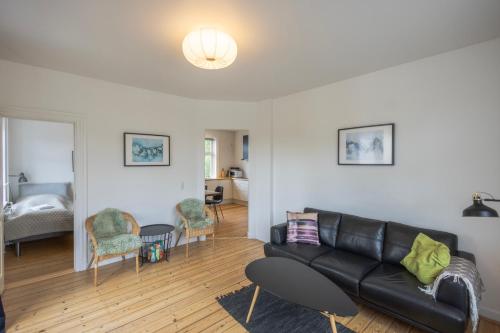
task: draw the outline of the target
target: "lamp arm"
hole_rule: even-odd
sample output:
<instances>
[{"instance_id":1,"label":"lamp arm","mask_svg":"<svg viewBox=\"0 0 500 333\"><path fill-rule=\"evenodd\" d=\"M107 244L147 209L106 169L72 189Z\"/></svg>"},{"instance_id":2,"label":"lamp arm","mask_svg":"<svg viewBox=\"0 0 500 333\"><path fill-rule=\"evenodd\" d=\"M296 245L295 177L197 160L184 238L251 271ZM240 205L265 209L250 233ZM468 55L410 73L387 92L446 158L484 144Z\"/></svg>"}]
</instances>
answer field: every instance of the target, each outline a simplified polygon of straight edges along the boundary
<instances>
[{"instance_id":1,"label":"lamp arm","mask_svg":"<svg viewBox=\"0 0 500 333\"><path fill-rule=\"evenodd\" d=\"M473 194L473 196L477 196L476 195L480 197L479 194L484 194L488 196L490 197L486 199L482 199L485 201L500 201L499 199L493 198L495 197L491 194L487 192L478 191Z\"/></svg>"},{"instance_id":2,"label":"lamp arm","mask_svg":"<svg viewBox=\"0 0 500 333\"><path fill-rule=\"evenodd\" d=\"M500 199L488 198L487 199L483 199L483 201L494 202L500 202Z\"/></svg>"}]
</instances>

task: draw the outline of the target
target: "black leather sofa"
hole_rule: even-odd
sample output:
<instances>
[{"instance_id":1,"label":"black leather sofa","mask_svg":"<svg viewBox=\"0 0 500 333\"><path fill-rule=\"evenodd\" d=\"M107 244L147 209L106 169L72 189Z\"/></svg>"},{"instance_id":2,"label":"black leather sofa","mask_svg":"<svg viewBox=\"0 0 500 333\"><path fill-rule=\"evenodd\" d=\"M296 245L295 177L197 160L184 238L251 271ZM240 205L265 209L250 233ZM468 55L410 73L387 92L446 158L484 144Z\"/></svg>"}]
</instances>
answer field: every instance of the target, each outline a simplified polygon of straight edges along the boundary
<instances>
[{"instance_id":1,"label":"black leather sofa","mask_svg":"<svg viewBox=\"0 0 500 333\"><path fill-rule=\"evenodd\" d=\"M444 280L441 284L435 300L418 289L421 283L399 263L410 250L417 233L422 232L434 239L447 245L453 255L463 257L475 262L473 254L457 250L457 236L451 233L413 227L398 223L375 220L339 213L306 208L304 212L318 212L320 246L301 244L286 244L286 223L271 227L271 242L264 244L265 255L269 257L277 256L294 259L307 265L327 276L355 300L397 318L426 331L452 333L465 332L468 322L468 293L464 283L460 281L454 282L452 278Z\"/></svg>"}]
</instances>

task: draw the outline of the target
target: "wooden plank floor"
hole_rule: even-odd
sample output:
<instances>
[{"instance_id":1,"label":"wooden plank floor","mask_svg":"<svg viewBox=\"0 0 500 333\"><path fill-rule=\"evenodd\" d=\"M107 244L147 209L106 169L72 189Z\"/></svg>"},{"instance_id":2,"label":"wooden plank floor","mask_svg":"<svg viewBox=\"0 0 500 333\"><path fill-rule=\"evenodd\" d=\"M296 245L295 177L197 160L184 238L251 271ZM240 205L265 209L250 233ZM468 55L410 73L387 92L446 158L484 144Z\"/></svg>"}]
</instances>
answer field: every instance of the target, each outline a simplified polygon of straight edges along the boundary
<instances>
[{"instance_id":1,"label":"wooden plank floor","mask_svg":"<svg viewBox=\"0 0 500 333\"><path fill-rule=\"evenodd\" d=\"M22 255L18 258L15 253L15 249L13 245L6 247L5 256L5 267L6 271L5 282L7 288L37 280L41 280L68 273L73 272L73 234L67 234L63 236L23 243L21 245Z\"/></svg>"},{"instance_id":2,"label":"wooden plank floor","mask_svg":"<svg viewBox=\"0 0 500 333\"><path fill-rule=\"evenodd\" d=\"M248 227L248 208L240 205L232 204L227 205L222 205L222 209L225 219L221 218L219 223L216 224L215 233L216 231L216 238L235 237L247 237Z\"/></svg>"},{"instance_id":3,"label":"wooden plank floor","mask_svg":"<svg viewBox=\"0 0 500 333\"><path fill-rule=\"evenodd\" d=\"M249 284L244 275L244 268L250 262L263 256L262 242L243 238L247 231L247 207L231 205L224 208L225 218L217 227L216 249L211 248L211 242L202 242L193 244L190 258L185 260L183 246L174 250L170 262L143 265L139 278L135 275L133 259L104 267L100 270L99 287L94 287L92 283L92 272L71 273L19 286L8 287L3 297L6 312L8 332L245 332L243 328L217 304L215 297L238 289ZM340 321L355 332L420 332L410 326L372 310L361 306L359 314L352 318L344 318ZM480 332L500 332L498 326L488 321L482 320ZM25 269L23 274L27 277L38 274ZM40 249L38 256L42 256L44 249Z\"/></svg>"}]
</instances>

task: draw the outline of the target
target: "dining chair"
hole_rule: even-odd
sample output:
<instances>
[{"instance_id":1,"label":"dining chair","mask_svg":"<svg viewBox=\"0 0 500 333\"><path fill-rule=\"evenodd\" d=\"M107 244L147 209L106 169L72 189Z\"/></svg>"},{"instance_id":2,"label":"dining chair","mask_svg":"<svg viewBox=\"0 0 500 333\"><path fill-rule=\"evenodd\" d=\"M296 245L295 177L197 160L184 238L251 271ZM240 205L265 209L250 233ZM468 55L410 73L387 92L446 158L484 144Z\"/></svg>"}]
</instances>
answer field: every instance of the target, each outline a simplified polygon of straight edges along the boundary
<instances>
[{"instance_id":1,"label":"dining chair","mask_svg":"<svg viewBox=\"0 0 500 333\"><path fill-rule=\"evenodd\" d=\"M220 193L218 194L213 196L212 199L206 199L205 202L206 204L211 206L214 210L217 222L220 222L219 215L217 210L217 206L218 207L224 220L224 216L222 208L223 196L224 189L223 186L217 186L214 191L215 192Z\"/></svg>"}]
</instances>

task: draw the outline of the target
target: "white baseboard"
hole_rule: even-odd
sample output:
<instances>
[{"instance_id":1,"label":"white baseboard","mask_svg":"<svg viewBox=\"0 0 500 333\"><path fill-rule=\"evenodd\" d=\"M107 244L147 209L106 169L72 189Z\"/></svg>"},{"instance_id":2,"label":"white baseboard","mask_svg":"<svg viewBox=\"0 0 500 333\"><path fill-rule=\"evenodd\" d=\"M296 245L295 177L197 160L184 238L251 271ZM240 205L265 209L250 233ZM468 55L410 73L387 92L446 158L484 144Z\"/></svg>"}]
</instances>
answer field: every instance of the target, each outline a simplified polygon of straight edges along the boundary
<instances>
[{"instance_id":1,"label":"white baseboard","mask_svg":"<svg viewBox=\"0 0 500 333\"><path fill-rule=\"evenodd\" d=\"M248 201L244 201L236 199L232 199L233 203L236 204L242 205L244 206L248 206Z\"/></svg>"},{"instance_id":2,"label":"white baseboard","mask_svg":"<svg viewBox=\"0 0 500 333\"><path fill-rule=\"evenodd\" d=\"M492 320L500 322L500 311L495 309L488 308L483 306L480 306L479 312L481 316L485 317Z\"/></svg>"}]
</instances>

